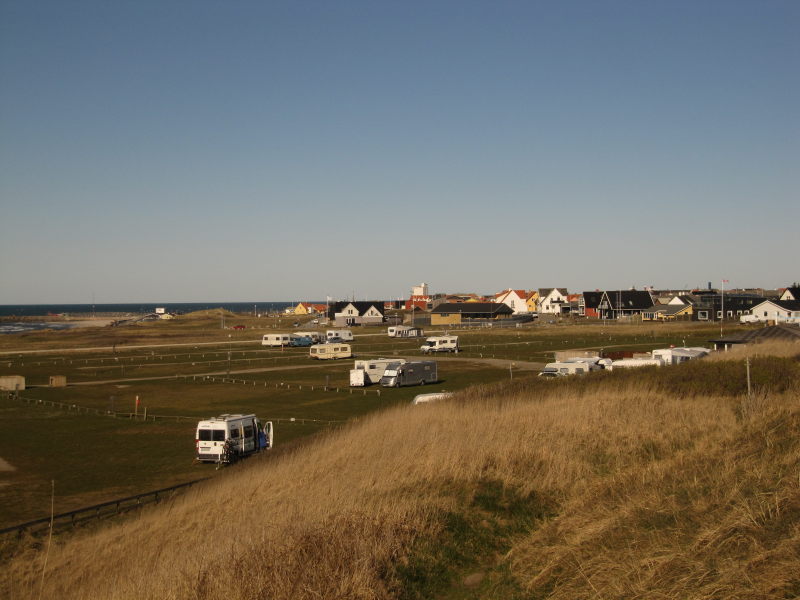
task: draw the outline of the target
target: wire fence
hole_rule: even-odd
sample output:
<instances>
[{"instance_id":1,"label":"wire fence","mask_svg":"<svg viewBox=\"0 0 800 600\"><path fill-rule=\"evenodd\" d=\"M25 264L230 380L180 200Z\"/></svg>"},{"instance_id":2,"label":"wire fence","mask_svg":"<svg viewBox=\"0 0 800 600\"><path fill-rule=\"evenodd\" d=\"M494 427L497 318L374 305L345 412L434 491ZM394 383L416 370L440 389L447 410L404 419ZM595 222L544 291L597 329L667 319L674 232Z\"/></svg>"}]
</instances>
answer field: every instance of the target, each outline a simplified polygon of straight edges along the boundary
<instances>
[{"instance_id":1,"label":"wire fence","mask_svg":"<svg viewBox=\"0 0 800 600\"><path fill-rule=\"evenodd\" d=\"M27 397L11 392L8 397L30 405L55 408L78 414L102 416L118 419L131 420L142 422L151 421L190 421L197 422L203 418L197 415L170 415L148 414L146 409L141 412L130 413L105 410L73 404ZM277 424L290 423L303 425L310 424L332 425L345 423L345 420L327 420L292 417L278 417L274 418L264 417L262 421L270 421Z\"/></svg>"},{"instance_id":2,"label":"wire fence","mask_svg":"<svg viewBox=\"0 0 800 600\"><path fill-rule=\"evenodd\" d=\"M26 532L34 534L49 530L51 526L55 528L74 527L86 521L117 515L174 497L174 492L192 486L209 478L203 478L153 491L117 499L51 516L41 518L6 528L0 530L0 536L15 533L20 536Z\"/></svg>"}]
</instances>

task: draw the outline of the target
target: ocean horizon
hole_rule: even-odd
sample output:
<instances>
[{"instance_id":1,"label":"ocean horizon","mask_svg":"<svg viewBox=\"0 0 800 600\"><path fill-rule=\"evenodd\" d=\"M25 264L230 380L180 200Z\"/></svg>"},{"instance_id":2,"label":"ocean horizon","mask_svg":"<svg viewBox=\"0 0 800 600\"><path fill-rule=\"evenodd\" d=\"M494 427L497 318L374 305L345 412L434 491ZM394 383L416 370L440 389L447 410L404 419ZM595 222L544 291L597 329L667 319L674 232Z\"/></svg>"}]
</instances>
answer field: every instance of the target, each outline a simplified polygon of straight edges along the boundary
<instances>
[{"instance_id":1,"label":"ocean horizon","mask_svg":"<svg viewBox=\"0 0 800 600\"><path fill-rule=\"evenodd\" d=\"M62 315L103 315L132 314L137 315L153 313L156 308L163 308L172 313L188 313L202 310L223 309L238 313L258 314L280 312L291 306L295 306L299 302L291 301L281 302L195 302L173 303L103 303L94 304L90 303L82 304L16 304L0 305L0 317L44 317ZM326 302L310 301L320 305Z\"/></svg>"}]
</instances>

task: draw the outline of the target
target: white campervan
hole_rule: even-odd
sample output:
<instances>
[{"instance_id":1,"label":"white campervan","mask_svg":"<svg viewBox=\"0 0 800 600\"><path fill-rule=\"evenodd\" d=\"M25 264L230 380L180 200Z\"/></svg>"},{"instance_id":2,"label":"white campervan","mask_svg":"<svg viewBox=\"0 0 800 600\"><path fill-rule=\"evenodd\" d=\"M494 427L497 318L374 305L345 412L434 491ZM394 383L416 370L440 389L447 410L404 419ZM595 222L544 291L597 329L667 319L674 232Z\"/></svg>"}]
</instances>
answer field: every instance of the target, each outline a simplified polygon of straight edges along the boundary
<instances>
[{"instance_id":1,"label":"white campervan","mask_svg":"<svg viewBox=\"0 0 800 600\"><path fill-rule=\"evenodd\" d=\"M284 346L289 346L291 337L289 334L265 334L262 339L262 345L265 346L277 347Z\"/></svg>"},{"instance_id":2,"label":"white campervan","mask_svg":"<svg viewBox=\"0 0 800 600\"><path fill-rule=\"evenodd\" d=\"M424 345L420 348L423 353L426 354L433 352L448 352L459 353L459 340L458 336L434 336L426 338Z\"/></svg>"},{"instance_id":3,"label":"white campervan","mask_svg":"<svg viewBox=\"0 0 800 600\"><path fill-rule=\"evenodd\" d=\"M352 357L351 347L348 344L332 343L320 344L311 346L309 350L309 356L314 359L324 360L333 359L340 359Z\"/></svg>"},{"instance_id":4,"label":"white campervan","mask_svg":"<svg viewBox=\"0 0 800 600\"><path fill-rule=\"evenodd\" d=\"M226 443L230 443L235 454L240 457L271 448L273 444L273 429L272 422L268 422L262 425L254 414L223 414L218 417L199 421L196 430L196 458L203 462L218 462L222 460Z\"/></svg>"},{"instance_id":5,"label":"white campervan","mask_svg":"<svg viewBox=\"0 0 800 600\"><path fill-rule=\"evenodd\" d=\"M330 340L333 339L337 341L353 341L353 334L351 330L347 329L331 329L326 332L326 340Z\"/></svg>"}]
</instances>

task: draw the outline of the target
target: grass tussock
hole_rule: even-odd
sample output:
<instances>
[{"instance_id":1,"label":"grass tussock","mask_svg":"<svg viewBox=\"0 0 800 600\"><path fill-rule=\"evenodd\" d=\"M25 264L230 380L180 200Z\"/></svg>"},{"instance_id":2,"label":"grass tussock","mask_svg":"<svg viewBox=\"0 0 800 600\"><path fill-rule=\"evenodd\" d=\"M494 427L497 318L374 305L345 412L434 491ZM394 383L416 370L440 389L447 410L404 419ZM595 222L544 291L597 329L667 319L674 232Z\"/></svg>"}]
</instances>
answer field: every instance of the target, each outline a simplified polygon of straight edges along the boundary
<instances>
[{"instance_id":1,"label":"grass tussock","mask_svg":"<svg viewBox=\"0 0 800 600\"><path fill-rule=\"evenodd\" d=\"M563 385L541 382L474 388L452 402L390 410L333 433L303 449L266 460L256 458L170 504L121 524L55 544L46 560L42 552L19 556L4 568L0 591L5 597L271 599L340 598L367 599L436 597L458 588L460 597L549 598L792 598L800 594L800 414L792 352L773 360L778 374L749 398L724 387L707 394L700 367L706 367L713 381L725 379L715 365L738 365L742 358L675 367L676 379L697 383L679 394L665 368L634 376L614 373Z\"/></svg>"}]
</instances>

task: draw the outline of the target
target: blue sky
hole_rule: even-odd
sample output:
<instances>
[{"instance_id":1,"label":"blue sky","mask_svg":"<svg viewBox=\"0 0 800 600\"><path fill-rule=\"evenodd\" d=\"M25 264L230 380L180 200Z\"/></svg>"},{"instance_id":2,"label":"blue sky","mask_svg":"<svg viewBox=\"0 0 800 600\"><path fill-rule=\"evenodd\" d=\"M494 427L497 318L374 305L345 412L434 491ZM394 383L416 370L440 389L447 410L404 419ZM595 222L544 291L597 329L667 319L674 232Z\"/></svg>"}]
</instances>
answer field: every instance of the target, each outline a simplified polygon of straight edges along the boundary
<instances>
[{"instance_id":1,"label":"blue sky","mask_svg":"<svg viewBox=\"0 0 800 600\"><path fill-rule=\"evenodd\" d=\"M495 292L505 288L566 287L575 290L653 285L661 287L720 285L778 287L800 279L796 247L800 208L800 3L793 1L555 2L188 2L4 2L0 3L0 303L120 302L271 301L333 297L390 298L408 295L411 286L425 280L433 291Z\"/></svg>"}]
</instances>

